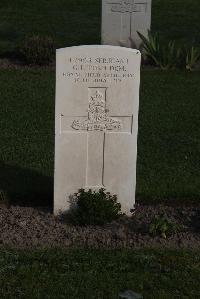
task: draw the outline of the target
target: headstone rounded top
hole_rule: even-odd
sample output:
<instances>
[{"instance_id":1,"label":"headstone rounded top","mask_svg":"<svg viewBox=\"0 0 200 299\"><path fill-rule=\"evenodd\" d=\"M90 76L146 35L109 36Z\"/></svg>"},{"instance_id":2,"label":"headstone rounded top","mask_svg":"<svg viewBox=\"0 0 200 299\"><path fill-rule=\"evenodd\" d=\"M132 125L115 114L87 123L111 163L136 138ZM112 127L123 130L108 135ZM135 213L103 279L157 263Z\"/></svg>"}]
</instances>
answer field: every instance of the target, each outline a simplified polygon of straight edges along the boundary
<instances>
[{"instance_id":1,"label":"headstone rounded top","mask_svg":"<svg viewBox=\"0 0 200 299\"><path fill-rule=\"evenodd\" d=\"M119 46L101 45L81 45L79 46L75 46L63 48L56 49L56 51L57 53L65 51L74 50L72 49L76 50L81 49L79 50L88 49L94 50L96 49L109 50L116 51L131 52L135 54L141 54L139 50L137 49L127 48Z\"/></svg>"}]
</instances>

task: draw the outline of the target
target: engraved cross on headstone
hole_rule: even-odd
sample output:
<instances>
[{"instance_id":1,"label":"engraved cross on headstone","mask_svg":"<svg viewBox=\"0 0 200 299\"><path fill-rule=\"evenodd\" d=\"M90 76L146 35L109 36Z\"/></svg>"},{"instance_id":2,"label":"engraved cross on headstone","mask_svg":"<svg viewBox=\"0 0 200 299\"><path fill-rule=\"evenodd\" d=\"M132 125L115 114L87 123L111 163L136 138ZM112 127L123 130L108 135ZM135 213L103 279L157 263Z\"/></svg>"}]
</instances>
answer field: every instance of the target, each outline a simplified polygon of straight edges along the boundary
<instances>
[{"instance_id":1,"label":"engraved cross on headstone","mask_svg":"<svg viewBox=\"0 0 200 299\"><path fill-rule=\"evenodd\" d=\"M116 13L120 13L121 15L121 37L123 37L123 31L124 23L126 23L127 15L129 18L129 39L131 39L132 35L132 29L133 19L134 13L141 12L145 12L147 8L147 2L138 2L135 0L122 0L122 1L117 3L113 2L108 3L111 7L111 12Z\"/></svg>"},{"instance_id":2,"label":"engraved cross on headstone","mask_svg":"<svg viewBox=\"0 0 200 299\"><path fill-rule=\"evenodd\" d=\"M104 171L105 146L106 138L107 134L132 134L133 115L119 116L109 116L106 107L106 103L107 87L92 87L88 88L89 92L89 101L88 116L76 116L70 117L61 115L61 133L87 133L87 152L86 175L85 187L92 188L97 188L104 187Z\"/></svg>"}]
</instances>

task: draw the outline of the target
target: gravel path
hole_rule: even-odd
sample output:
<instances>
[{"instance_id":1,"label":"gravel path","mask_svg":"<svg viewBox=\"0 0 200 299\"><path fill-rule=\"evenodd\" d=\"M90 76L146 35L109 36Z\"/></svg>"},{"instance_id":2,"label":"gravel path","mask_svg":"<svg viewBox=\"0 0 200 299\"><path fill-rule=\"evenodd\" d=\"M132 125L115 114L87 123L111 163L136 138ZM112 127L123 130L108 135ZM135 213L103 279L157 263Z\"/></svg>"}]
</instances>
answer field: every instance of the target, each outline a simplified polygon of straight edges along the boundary
<instances>
[{"instance_id":1,"label":"gravel path","mask_svg":"<svg viewBox=\"0 0 200 299\"><path fill-rule=\"evenodd\" d=\"M103 248L119 248L126 247L130 248L153 247L190 248L200 248L200 207L180 207L150 206L138 206L134 214L131 218L123 217L117 221L111 223L102 227L80 227L67 224L57 217L55 217L50 213L38 209L23 207L15 207L13 206L8 209L0 209L0 246L8 246L20 248L27 248L78 247ZM164 211L170 219L181 226L181 231L170 237L166 240L160 237L151 237L148 232L150 223L154 217Z\"/></svg>"}]
</instances>

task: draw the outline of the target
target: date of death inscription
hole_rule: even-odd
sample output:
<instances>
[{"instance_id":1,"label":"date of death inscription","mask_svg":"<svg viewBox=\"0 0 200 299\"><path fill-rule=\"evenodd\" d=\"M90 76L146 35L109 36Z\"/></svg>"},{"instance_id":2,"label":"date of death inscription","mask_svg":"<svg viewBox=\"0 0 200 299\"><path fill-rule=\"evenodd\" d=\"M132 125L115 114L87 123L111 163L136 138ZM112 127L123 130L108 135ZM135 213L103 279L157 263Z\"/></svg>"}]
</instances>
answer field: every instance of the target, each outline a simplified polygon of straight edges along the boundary
<instances>
[{"instance_id":1,"label":"date of death inscription","mask_svg":"<svg viewBox=\"0 0 200 299\"><path fill-rule=\"evenodd\" d=\"M101 57L70 57L66 62L66 71L62 72L62 76L69 80L73 83L120 83L128 79L132 79L135 77L134 73L131 73L128 58L108 57L109 58Z\"/></svg>"}]
</instances>

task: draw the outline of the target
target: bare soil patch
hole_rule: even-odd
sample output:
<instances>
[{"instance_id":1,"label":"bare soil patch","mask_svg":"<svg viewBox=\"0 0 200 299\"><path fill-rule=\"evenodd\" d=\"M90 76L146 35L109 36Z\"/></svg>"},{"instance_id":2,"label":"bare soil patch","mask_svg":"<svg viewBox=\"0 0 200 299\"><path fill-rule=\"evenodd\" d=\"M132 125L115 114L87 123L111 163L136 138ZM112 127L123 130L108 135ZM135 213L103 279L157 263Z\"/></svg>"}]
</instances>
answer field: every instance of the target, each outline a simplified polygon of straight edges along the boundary
<instances>
[{"instance_id":1,"label":"bare soil patch","mask_svg":"<svg viewBox=\"0 0 200 299\"><path fill-rule=\"evenodd\" d=\"M152 206L138 205L132 217L130 218L123 216L117 221L115 221L102 227L93 226L81 227L72 225L63 221L62 218L53 216L47 209L24 207L13 206L8 209L0 208L0 245L4 247L9 246L16 248L35 248L74 247L105 248L131 248L154 247L183 248L200 248L200 206L181 206L171 207L162 205ZM154 237L149 234L149 226L155 216L160 215L163 211L171 220L180 226L180 230L166 239L159 236Z\"/></svg>"}]
</instances>

